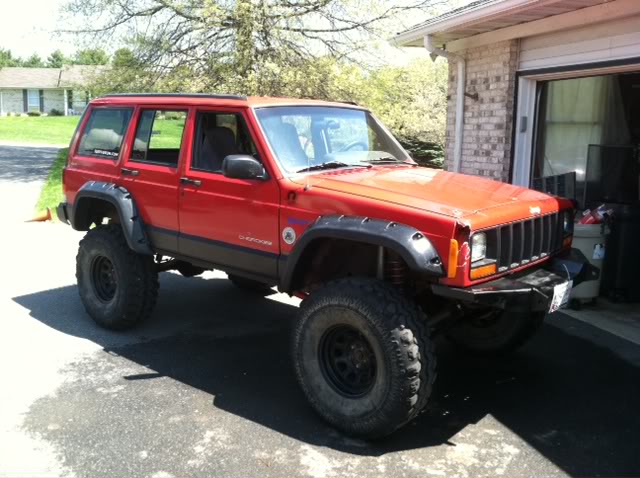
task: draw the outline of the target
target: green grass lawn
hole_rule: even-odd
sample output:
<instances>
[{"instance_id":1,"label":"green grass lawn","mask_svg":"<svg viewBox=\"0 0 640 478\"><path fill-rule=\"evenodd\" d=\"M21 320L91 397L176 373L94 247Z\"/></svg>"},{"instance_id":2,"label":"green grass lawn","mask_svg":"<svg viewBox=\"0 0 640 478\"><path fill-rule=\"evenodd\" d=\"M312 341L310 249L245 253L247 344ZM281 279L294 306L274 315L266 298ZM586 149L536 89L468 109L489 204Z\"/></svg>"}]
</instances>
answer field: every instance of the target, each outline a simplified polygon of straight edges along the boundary
<instances>
[{"instance_id":1,"label":"green grass lawn","mask_svg":"<svg viewBox=\"0 0 640 478\"><path fill-rule=\"evenodd\" d=\"M152 135L150 141L149 149L168 148L180 149L182 137L185 121L184 119L168 120L170 119L155 119L153 126Z\"/></svg>"},{"instance_id":2,"label":"green grass lawn","mask_svg":"<svg viewBox=\"0 0 640 478\"><path fill-rule=\"evenodd\" d=\"M35 208L36 212L44 211L46 208L50 208L55 218L55 209L63 199L62 180L62 175L68 151L68 148L63 148L59 150L50 170Z\"/></svg>"},{"instance_id":3,"label":"green grass lawn","mask_svg":"<svg viewBox=\"0 0 640 478\"><path fill-rule=\"evenodd\" d=\"M56 117L50 117L0 117L0 141L6 141L39 144L37 143L68 145L79 120L80 116Z\"/></svg>"}]
</instances>

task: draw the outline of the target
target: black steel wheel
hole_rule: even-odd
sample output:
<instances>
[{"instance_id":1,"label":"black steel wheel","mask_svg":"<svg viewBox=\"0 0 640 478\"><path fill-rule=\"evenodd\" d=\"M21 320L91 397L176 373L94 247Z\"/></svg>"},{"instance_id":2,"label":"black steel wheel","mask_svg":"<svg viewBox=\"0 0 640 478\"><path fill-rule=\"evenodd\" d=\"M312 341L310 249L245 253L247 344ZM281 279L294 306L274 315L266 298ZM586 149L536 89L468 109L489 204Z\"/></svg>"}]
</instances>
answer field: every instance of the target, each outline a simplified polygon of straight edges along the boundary
<instances>
[{"instance_id":1,"label":"black steel wheel","mask_svg":"<svg viewBox=\"0 0 640 478\"><path fill-rule=\"evenodd\" d=\"M92 283L97 297L104 302L110 302L115 297L117 289L117 274L115 271L113 264L108 257L98 255L93 260L91 265Z\"/></svg>"},{"instance_id":2,"label":"black steel wheel","mask_svg":"<svg viewBox=\"0 0 640 478\"><path fill-rule=\"evenodd\" d=\"M365 336L355 328L347 325L333 327L327 331L321 339L319 359L322 371L326 378L337 391L346 397L360 397L370 391L374 383L376 374L376 358L372 347Z\"/></svg>"}]
</instances>

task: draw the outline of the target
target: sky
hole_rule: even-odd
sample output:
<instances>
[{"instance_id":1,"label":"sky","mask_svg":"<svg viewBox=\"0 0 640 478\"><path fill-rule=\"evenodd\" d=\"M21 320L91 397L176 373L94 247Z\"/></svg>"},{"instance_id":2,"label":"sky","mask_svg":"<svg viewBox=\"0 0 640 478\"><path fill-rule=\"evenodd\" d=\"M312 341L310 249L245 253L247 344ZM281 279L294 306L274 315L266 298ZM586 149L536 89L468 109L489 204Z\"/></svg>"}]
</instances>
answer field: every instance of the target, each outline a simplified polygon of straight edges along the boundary
<instances>
[{"instance_id":1,"label":"sky","mask_svg":"<svg viewBox=\"0 0 640 478\"><path fill-rule=\"evenodd\" d=\"M0 28L0 48L10 49L15 56L27 57L36 51L43 59L56 49L61 49L66 55L76 50L71 42L52 35L58 26L57 21L59 16L58 11L65 0L0 0L0 8L2 20L2 28Z\"/></svg>"}]
</instances>

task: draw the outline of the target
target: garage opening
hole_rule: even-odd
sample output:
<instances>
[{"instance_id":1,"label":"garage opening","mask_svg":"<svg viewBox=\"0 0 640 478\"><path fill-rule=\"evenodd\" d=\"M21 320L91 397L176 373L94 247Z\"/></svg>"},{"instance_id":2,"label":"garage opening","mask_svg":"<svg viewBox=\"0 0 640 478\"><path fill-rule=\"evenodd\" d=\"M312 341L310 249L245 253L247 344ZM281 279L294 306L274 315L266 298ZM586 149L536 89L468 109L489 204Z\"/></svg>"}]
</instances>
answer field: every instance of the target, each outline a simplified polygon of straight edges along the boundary
<instances>
[{"instance_id":1,"label":"garage opening","mask_svg":"<svg viewBox=\"0 0 640 478\"><path fill-rule=\"evenodd\" d=\"M640 301L640 254L635 245L640 235L640 71L538 82L538 107L531 176L535 184L551 177L563 177L562 192L576 199L581 210L601 207L611 212L612 220L603 244L597 244L591 254L600 254L604 261L598 297L591 301L574 303L574 308L582 308L584 312L595 311L594 317L607 317L608 312L612 317L640 320L640 313L636 304Z\"/></svg>"}]
</instances>

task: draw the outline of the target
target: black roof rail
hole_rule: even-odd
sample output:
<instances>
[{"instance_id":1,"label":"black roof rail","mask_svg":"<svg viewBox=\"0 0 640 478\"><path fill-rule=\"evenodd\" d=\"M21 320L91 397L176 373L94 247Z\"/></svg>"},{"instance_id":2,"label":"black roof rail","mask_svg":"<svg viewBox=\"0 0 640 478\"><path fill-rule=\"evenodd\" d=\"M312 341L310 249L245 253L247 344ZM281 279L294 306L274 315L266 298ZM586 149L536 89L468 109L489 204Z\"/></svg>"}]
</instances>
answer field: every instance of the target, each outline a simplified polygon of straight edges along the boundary
<instances>
[{"instance_id":1,"label":"black roof rail","mask_svg":"<svg viewBox=\"0 0 640 478\"><path fill-rule=\"evenodd\" d=\"M222 99L227 99L244 101L248 100L246 96L239 95L225 94L188 93L125 93L115 93L101 96L100 98L119 97L153 97L157 98L174 97L197 98Z\"/></svg>"}]
</instances>

